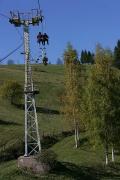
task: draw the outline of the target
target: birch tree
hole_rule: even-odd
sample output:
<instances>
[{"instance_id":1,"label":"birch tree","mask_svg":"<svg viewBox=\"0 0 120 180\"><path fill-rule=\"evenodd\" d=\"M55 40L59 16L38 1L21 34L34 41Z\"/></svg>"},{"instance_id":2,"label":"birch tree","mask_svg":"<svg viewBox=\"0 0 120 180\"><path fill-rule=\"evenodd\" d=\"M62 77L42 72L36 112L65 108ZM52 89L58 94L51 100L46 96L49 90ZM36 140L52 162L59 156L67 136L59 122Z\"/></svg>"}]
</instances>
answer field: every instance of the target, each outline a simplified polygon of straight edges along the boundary
<instances>
[{"instance_id":1,"label":"birch tree","mask_svg":"<svg viewBox=\"0 0 120 180\"><path fill-rule=\"evenodd\" d=\"M79 128L80 116L79 112L80 106L80 102L79 79L79 70L80 64L78 60L78 58L77 51L69 44L67 48L64 53L64 57L65 71L65 91L64 102L63 111L65 115L65 119L71 124L74 126L75 134L75 147L77 148L79 145Z\"/></svg>"},{"instance_id":2,"label":"birch tree","mask_svg":"<svg viewBox=\"0 0 120 180\"><path fill-rule=\"evenodd\" d=\"M103 143L105 150L105 159L106 165L107 165L109 161L108 156L109 145L113 144L116 142L117 136L118 135L115 131L116 128L119 121L117 117L117 112L120 116L119 112L118 107L115 106L115 102L114 102L116 98L114 92L115 91L116 92L117 90L115 86L114 87L116 77L114 75L112 65L112 54L109 50L105 50L101 47L99 45L96 49L95 64L92 68L88 82L88 86L86 88L86 103L87 107L86 108L88 112L87 113L87 120L89 132L92 142L97 143ZM113 151L114 151L112 146L112 159L114 162ZM120 98L116 101L120 103ZM117 85L119 84L117 80ZM119 132L119 127L118 130Z\"/></svg>"},{"instance_id":3,"label":"birch tree","mask_svg":"<svg viewBox=\"0 0 120 180\"><path fill-rule=\"evenodd\" d=\"M120 144L119 133L120 135L120 71L116 68L112 68L110 76L111 85L110 86L110 95L112 104L110 114L111 118L110 116L110 141L111 149L111 153L112 157L111 155L112 162L115 162L115 149L117 149Z\"/></svg>"}]
</instances>

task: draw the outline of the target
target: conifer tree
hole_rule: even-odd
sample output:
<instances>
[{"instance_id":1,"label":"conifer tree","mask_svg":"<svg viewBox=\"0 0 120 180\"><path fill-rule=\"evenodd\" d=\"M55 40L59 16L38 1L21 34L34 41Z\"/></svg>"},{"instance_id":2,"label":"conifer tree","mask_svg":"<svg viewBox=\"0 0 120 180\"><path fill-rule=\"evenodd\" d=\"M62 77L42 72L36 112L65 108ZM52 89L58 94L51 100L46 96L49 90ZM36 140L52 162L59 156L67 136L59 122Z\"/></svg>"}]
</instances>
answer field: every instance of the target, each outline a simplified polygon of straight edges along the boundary
<instances>
[{"instance_id":1,"label":"conifer tree","mask_svg":"<svg viewBox=\"0 0 120 180\"><path fill-rule=\"evenodd\" d=\"M81 54L80 60L82 64L87 64L85 63L89 64L93 64L94 62L94 54L89 51L85 51L87 50L83 51L82 49Z\"/></svg>"},{"instance_id":2,"label":"conifer tree","mask_svg":"<svg viewBox=\"0 0 120 180\"><path fill-rule=\"evenodd\" d=\"M83 65L84 61L84 51L82 49L81 54L80 60Z\"/></svg>"},{"instance_id":3,"label":"conifer tree","mask_svg":"<svg viewBox=\"0 0 120 180\"><path fill-rule=\"evenodd\" d=\"M114 63L115 67L120 68L120 39L119 41L118 39L117 44L114 49Z\"/></svg>"}]
</instances>

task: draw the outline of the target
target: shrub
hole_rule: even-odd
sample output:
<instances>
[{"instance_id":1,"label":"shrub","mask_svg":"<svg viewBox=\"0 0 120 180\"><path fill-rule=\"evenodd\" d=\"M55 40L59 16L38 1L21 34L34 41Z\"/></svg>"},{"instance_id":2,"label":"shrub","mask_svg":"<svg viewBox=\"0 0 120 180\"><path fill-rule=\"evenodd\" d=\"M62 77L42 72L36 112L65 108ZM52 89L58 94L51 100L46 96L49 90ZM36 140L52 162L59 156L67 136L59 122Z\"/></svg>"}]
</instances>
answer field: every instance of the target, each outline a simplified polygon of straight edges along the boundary
<instances>
[{"instance_id":1,"label":"shrub","mask_svg":"<svg viewBox=\"0 0 120 180\"><path fill-rule=\"evenodd\" d=\"M43 149L40 153L36 155L35 159L39 162L43 163L50 166L52 168L54 168L56 164L57 160L57 156L52 150L46 149L48 150Z\"/></svg>"},{"instance_id":2,"label":"shrub","mask_svg":"<svg viewBox=\"0 0 120 180\"><path fill-rule=\"evenodd\" d=\"M4 83L2 87L1 86L0 93L1 97L8 100L8 102L9 100L11 104L19 104L21 102L23 95L23 89L21 85L16 81L8 81L4 82Z\"/></svg>"}]
</instances>

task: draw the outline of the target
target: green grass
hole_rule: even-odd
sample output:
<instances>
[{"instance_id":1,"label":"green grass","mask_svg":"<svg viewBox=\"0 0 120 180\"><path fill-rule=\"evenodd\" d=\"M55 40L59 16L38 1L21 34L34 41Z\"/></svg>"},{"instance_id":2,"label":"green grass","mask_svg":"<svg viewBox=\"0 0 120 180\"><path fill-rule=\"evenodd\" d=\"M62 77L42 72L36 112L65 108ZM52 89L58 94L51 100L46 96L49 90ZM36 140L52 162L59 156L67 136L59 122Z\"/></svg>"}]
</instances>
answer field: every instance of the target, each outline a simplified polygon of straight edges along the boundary
<instances>
[{"instance_id":1,"label":"green grass","mask_svg":"<svg viewBox=\"0 0 120 180\"><path fill-rule=\"evenodd\" d=\"M57 154L58 158L57 158L60 163L58 164L57 168L47 175L42 176L38 175L37 176L33 174L20 171L21 170L17 168L17 160L8 161L1 164L0 165L0 179L3 180L15 179L17 180L22 179L20 180L28 179L32 180L37 179L66 179L91 180L98 180L96 179L105 180L116 180L120 179L120 167L119 163L114 164L111 163L109 167L105 167L104 158L104 153L102 147L99 147L95 150L94 151L86 140L84 132L81 137L81 143L79 148L75 149L73 141L74 137L73 136L69 136L62 139L50 148ZM120 162L120 157L116 155L116 158L117 162ZM110 154L109 157L110 159Z\"/></svg>"},{"instance_id":2,"label":"green grass","mask_svg":"<svg viewBox=\"0 0 120 180\"><path fill-rule=\"evenodd\" d=\"M56 169L48 175L41 177L30 174L26 174L20 171L17 167L17 163L16 159L4 162L0 162L0 180L21 180L28 179L32 180L37 179L69 179L79 179L83 180L87 179L89 180L93 179L110 180L115 180L120 179L120 155L116 155L116 165L112 164L108 167L105 167L104 153L104 149L100 145L97 149L93 149L89 144L86 138L86 134L82 133L80 136L81 141L79 149L75 149L74 144L74 136L65 136L59 139L51 148L57 155L59 163ZM59 94L63 91L64 75L64 70L63 66L51 65L47 66L39 65L33 65L33 78L34 82L39 86L40 93L36 98L37 111L38 115L39 130L41 135L44 134L58 135L64 131L69 131L70 128L68 124L64 119L62 115L59 114L60 103L59 100ZM0 156L4 148L8 150L13 147L18 145L18 150L21 141L22 142L24 138L24 109L13 106L9 103L0 99ZM16 80L24 86L24 65L12 65L10 66L0 66L0 84L7 80ZM45 109L50 109L49 114ZM87 67L87 72L89 69ZM109 157L111 158L111 154Z\"/></svg>"},{"instance_id":3,"label":"green grass","mask_svg":"<svg viewBox=\"0 0 120 180\"><path fill-rule=\"evenodd\" d=\"M42 65L34 65L33 68L33 78L34 82L37 82L38 87L40 91L40 93L36 98L36 104L38 108L38 120L41 132L48 132L48 133L55 130L61 131L61 126L59 126L59 123L53 123L56 122L56 121L62 123L63 119L62 121L59 114L54 113L54 109L55 110L59 111L59 109L58 92L62 91L63 85L62 86L63 80L63 67L61 66L52 66L46 67ZM24 125L24 110L15 108L6 102L4 102L0 98L0 110L1 108L0 115L0 119L6 121L10 121L18 123L22 126ZM3 82L7 80L16 80L24 86L24 66L19 66L12 65L10 66L1 66L0 75L0 82ZM53 110L53 114L51 114L41 113L39 110L40 108L49 109ZM52 125L51 123L52 119L53 121ZM51 124L51 126L48 125ZM17 126L14 127L17 128ZM18 132L19 131L15 132L18 133ZM2 132L3 134L3 129Z\"/></svg>"}]
</instances>

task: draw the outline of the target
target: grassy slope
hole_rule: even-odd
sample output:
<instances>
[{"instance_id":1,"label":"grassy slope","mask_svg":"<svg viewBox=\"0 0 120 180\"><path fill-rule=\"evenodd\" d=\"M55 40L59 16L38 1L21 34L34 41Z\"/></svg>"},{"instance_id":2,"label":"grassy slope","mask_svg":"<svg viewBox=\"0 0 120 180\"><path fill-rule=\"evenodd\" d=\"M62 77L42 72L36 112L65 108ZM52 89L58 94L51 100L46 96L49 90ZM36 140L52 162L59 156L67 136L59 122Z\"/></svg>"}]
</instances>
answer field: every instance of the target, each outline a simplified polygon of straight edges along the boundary
<instances>
[{"instance_id":1,"label":"grassy slope","mask_svg":"<svg viewBox=\"0 0 120 180\"><path fill-rule=\"evenodd\" d=\"M46 67L42 66L34 66L33 69L33 78L36 83L37 81L37 84L40 90L40 94L37 97L37 101L38 115L38 119L40 131L42 133L52 133L60 131L62 131L63 127L63 121L57 113L53 113L56 111L55 110L59 110L58 106L59 106L57 94L62 89L63 77L63 67L52 66ZM23 127L24 123L24 110L20 109L18 109L14 107L0 99L0 110L1 108L0 115L0 120L1 124L0 133L0 143L2 138L3 139L7 141L9 141L14 138L12 138L12 134L14 134L15 140L17 137L22 139L24 131ZM0 70L0 82L2 82L5 80L16 80L19 82L23 85L24 85L24 67L22 66L2 66ZM47 112L43 110L47 108L53 110L51 113L45 113ZM10 135L6 138L6 133Z\"/></svg>"},{"instance_id":2,"label":"grassy slope","mask_svg":"<svg viewBox=\"0 0 120 180\"><path fill-rule=\"evenodd\" d=\"M103 149L99 147L97 150L93 150L85 140L85 136L84 134L80 137L82 138L81 142L81 146L77 151L74 147L74 137L70 136L63 139L59 142L55 144L52 148L58 155L58 160L62 162L62 166L58 167L59 170L57 170L51 174L47 178L47 176L42 179L96 179L96 177L99 179L120 179L120 166L113 166L110 168L104 169L104 156ZM56 113L59 109L59 105L58 96L61 91L62 91L63 87L63 82L64 70L62 66L50 65L46 67L42 65L33 66L33 78L36 83L39 87L40 93L37 98L37 102L38 116L39 126L41 134L43 133L58 133L64 130L68 130L69 128L67 123L63 120L62 116ZM0 149L4 143L5 143L9 148L10 144L18 143L20 139L23 140L24 134L24 110L16 108L5 102L0 99ZM0 180L6 179L35 179L30 175L26 176L19 171L16 166L16 160L12 161L9 161L5 163L0 164ZM16 80L23 84L24 84L24 66L0 66L0 80L1 84L4 80ZM51 109L51 113L47 113L44 109ZM120 157L117 155L117 162L120 162ZM39 177L34 178L36 179L40 179Z\"/></svg>"}]
</instances>

